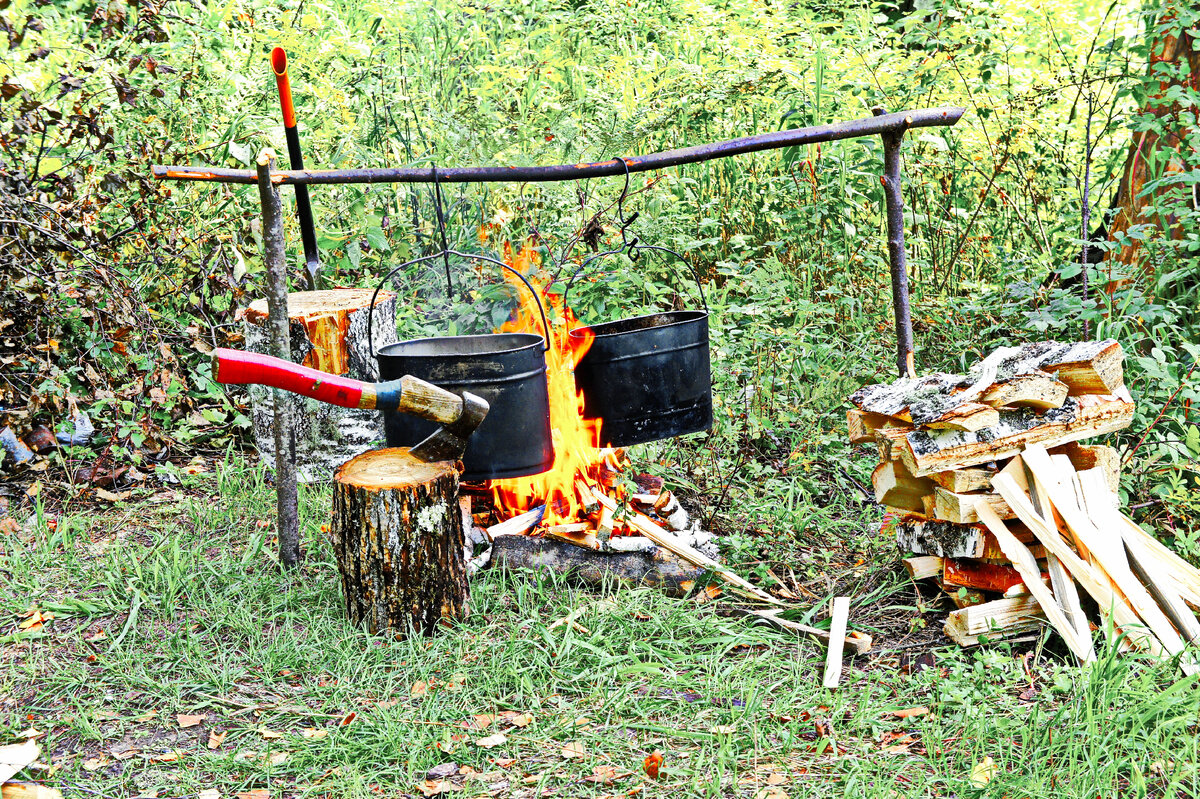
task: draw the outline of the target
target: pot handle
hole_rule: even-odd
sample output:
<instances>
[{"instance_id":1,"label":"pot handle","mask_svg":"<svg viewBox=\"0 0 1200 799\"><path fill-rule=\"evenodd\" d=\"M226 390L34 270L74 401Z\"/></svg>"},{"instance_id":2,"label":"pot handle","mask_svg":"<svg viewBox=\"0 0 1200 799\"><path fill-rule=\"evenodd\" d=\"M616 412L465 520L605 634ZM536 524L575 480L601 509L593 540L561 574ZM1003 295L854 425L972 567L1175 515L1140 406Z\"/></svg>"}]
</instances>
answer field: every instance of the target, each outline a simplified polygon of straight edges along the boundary
<instances>
[{"instance_id":1,"label":"pot handle","mask_svg":"<svg viewBox=\"0 0 1200 799\"><path fill-rule=\"evenodd\" d=\"M694 278L705 313L709 311L699 274L693 265L679 253L671 249L654 245L640 244L636 238L623 248L597 254L583 261L573 274L564 291L563 298L563 306L567 308L567 297L573 284L592 262L606 256L626 251L632 261L637 261L639 257L636 253L645 250L655 251L668 254L683 262L688 268Z\"/></svg>"},{"instance_id":2,"label":"pot handle","mask_svg":"<svg viewBox=\"0 0 1200 799\"><path fill-rule=\"evenodd\" d=\"M380 281L373 292L368 312L368 339L373 349L373 310L378 294L388 280L399 271L410 266L420 263L451 255L469 260L474 260L494 264L507 270L517 277L529 290L538 306L543 325L543 352L548 351L549 347L548 330L548 323L544 307L536 291L527 279L519 271L497 259L477 254L465 253L450 249L445 249L434 254L409 260L390 270Z\"/></svg>"}]
</instances>

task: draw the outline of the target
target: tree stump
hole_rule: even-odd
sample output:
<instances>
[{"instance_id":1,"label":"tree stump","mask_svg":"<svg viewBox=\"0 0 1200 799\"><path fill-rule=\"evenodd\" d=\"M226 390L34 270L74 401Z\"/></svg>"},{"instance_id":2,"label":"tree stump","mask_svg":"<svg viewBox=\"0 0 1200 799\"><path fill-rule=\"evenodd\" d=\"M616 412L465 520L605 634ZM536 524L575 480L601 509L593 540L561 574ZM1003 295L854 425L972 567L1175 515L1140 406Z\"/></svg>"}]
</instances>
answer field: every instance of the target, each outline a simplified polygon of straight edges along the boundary
<instances>
[{"instance_id":1,"label":"tree stump","mask_svg":"<svg viewBox=\"0 0 1200 799\"><path fill-rule=\"evenodd\" d=\"M331 534L343 583L347 613L355 624L365 623L372 634L391 631L400 639L415 630L429 636L441 622L465 618L468 611L468 589L462 518L458 501L458 473L454 462L426 463L409 456L407 448L390 448L365 452L342 465L335 477Z\"/></svg>"},{"instance_id":2,"label":"tree stump","mask_svg":"<svg viewBox=\"0 0 1200 799\"><path fill-rule=\"evenodd\" d=\"M338 289L288 294L288 309L292 361L315 369L370 382L379 380L375 353L379 347L395 342L395 294L381 291L375 303L374 342L367 342L368 314L371 289ZM302 482L327 481L345 460L379 445L384 437L382 414L375 411L343 408L288 393L296 439L297 478ZM271 470L275 466L272 389L261 386L248 386L254 437L259 454ZM242 313L246 350L270 355L266 325L267 301L258 299Z\"/></svg>"}]
</instances>

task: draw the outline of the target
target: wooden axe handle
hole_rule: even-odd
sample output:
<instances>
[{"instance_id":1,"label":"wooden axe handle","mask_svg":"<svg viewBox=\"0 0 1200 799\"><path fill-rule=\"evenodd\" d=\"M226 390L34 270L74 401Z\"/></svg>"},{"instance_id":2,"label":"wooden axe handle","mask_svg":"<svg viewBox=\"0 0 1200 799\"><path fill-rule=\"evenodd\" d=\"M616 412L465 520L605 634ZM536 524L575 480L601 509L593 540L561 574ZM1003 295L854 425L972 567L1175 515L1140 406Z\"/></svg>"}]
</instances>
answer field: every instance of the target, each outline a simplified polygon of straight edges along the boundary
<instances>
[{"instance_id":1,"label":"wooden axe handle","mask_svg":"<svg viewBox=\"0 0 1200 799\"><path fill-rule=\"evenodd\" d=\"M323 372L269 356L218 347L213 354L213 378L221 384L258 384L280 389L342 407L401 411L445 424L456 421L462 412L463 402L461 397L420 379L406 375L399 379L383 383L369 383Z\"/></svg>"}]
</instances>

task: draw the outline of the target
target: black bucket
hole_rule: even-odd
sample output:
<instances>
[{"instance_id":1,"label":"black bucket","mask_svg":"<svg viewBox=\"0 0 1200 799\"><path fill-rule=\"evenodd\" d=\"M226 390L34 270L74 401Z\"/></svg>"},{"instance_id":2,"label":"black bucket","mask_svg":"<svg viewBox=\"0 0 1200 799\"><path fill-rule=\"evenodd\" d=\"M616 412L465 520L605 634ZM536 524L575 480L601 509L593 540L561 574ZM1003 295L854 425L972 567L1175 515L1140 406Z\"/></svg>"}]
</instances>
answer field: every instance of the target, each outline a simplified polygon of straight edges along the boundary
<instances>
[{"instance_id":1,"label":"black bucket","mask_svg":"<svg viewBox=\"0 0 1200 799\"><path fill-rule=\"evenodd\" d=\"M425 338L387 345L377 352L381 382L411 375L455 393L467 391L484 398L491 407L486 417L469 439L463 459L465 470L461 480L473 482L538 474L552 467L554 456L549 416L544 337L527 333L494 334ZM401 412L384 412L385 434L388 447L411 447L437 429L437 424ZM517 271L497 260L483 256L453 252L455 256L494 263L516 274L541 303L532 287ZM401 264L385 277L383 283L397 271L418 262L442 256L438 254Z\"/></svg>"},{"instance_id":2,"label":"black bucket","mask_svg":"<svg viewBox=\"0 0 1200 799\"><path fill-rule=\"evenodd\" d=\"M576 386L584 395L586 417L601 420L601 445L626 446L707 430L713 425L707 305L705 309L657 313L573 329L569 335L576 340L590 331L596 338L575 369ZM641 245L635 248L663 251L683 260L678 254L664 248Z\"/></svg>"}]
</instances>

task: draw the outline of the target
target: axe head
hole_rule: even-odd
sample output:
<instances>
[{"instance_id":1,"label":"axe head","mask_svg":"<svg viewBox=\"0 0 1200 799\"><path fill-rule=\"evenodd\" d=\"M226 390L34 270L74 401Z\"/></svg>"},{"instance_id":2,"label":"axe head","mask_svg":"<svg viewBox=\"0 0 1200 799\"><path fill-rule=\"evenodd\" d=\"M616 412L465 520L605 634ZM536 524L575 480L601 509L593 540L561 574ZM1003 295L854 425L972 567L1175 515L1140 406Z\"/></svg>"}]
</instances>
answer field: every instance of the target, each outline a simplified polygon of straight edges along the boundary
<instances>
[{"instance_id":1,"label":"axe head","mask_svg":"<svg viewBox=\"0 0 1200 799\"><path fill-rule=\"evenodd\" d=\"M470 435L476 430L489 411L488 401L468 392L461 393L463 402L462 411L456 420L441 427L411 449L409 454L424 462L454 461L462 458Z\"/></svg>"}]
</instances>

